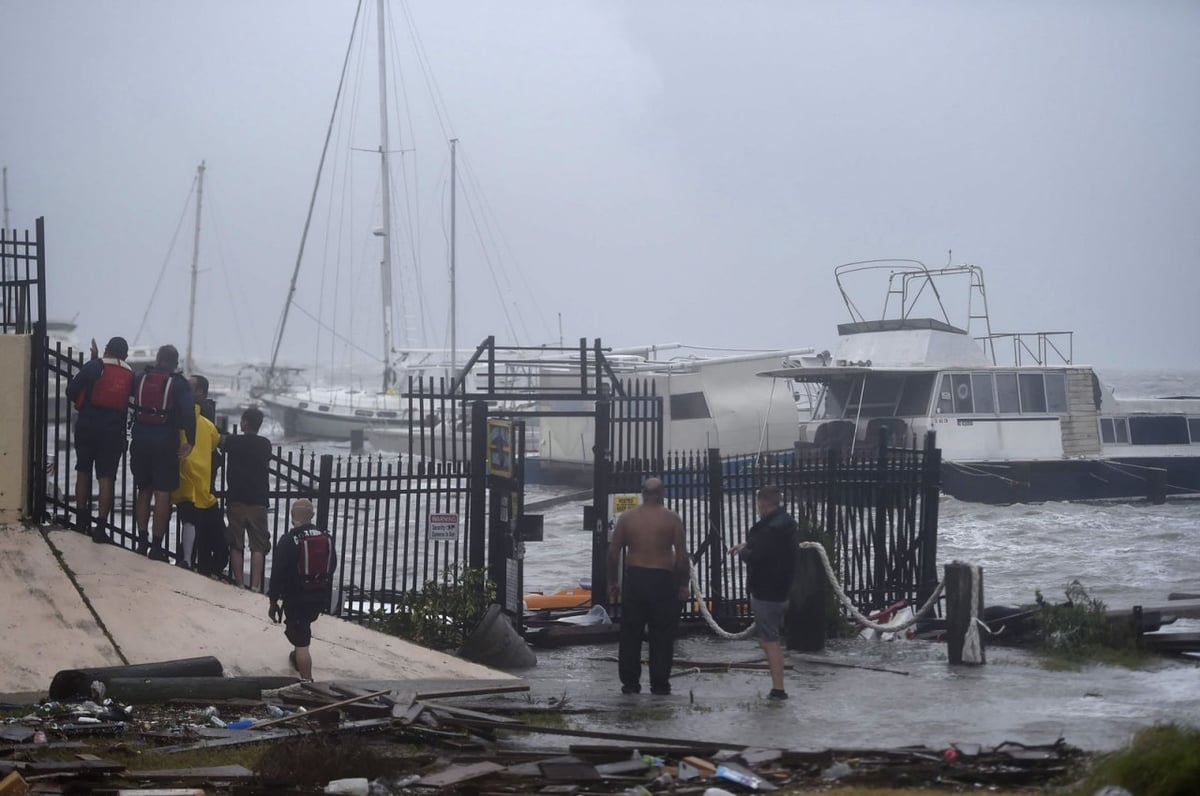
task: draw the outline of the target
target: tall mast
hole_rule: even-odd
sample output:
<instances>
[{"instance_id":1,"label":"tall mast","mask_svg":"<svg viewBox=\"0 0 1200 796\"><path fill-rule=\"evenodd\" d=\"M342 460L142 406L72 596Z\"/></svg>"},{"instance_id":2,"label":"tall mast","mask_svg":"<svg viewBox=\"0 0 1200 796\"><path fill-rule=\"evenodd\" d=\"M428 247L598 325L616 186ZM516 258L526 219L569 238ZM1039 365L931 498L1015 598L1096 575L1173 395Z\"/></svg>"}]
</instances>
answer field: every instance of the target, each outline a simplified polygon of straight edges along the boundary
<instances>
[{"instance_id":1,"label":"tall mast","mask_svg":"<svg viewBox=\"0 0 1200 796\"><path fill-rule=\"evenodd\" d=\"M382 177L382 223L383 255L381 263L381 294L383 310L384 361L383 388L385 392L392 386L393 321L391 256L391 208L390 191L388 118L387 103L387 80L385 46L384 0L377 0L378 51L379 59L380 135L380 149Z\"/></svg>"},{"instance_id":2,"label":"tall mast","mask_svg":"<svg viewBox=\"0 0 1200 796\"><path fill-rule=\"evenodd\" d=\"M452 388L458 375L457 370L457 342L456 288L456 150L458 139L453 137L450 141L451 147L451 176L450 199L450 265L449 269L450 283L450 330L451 382Z\"/></svg>"},{"instance_id":3,"label":"tall mast","mask_svg":"<svg viewBox=\"0 0 1200 796\"><path fill-rule=\"evenodd\" d=\"M202 161L198 168L198 180L193 255L191 267L191 277L187 341L185 361L185 373L189 375L193 374L193 344L196 294L201 223L201 216L205 163Z\"/></svg>"}]
</instances>

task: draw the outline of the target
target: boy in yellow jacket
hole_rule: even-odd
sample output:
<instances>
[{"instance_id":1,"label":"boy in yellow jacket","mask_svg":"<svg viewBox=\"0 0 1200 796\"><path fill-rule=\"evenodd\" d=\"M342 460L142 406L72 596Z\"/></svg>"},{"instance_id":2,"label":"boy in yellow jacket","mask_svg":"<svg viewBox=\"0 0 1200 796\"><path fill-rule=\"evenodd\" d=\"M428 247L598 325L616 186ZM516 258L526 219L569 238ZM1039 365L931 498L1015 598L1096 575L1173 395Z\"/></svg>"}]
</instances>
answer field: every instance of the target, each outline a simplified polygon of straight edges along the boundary
<instances>
[{"instance_id":1,"label":"boy in yellow jacket","mask_svg":"<svg viewBox=\"0 0 1200 796\"><path fill-rule=\"evenodd\" d=\"M177 507L182 525L181 545L176 561L180 566L191 567L205 574L216 574L225 568L224 543L224 529L219 506L212 491L214 453L217 449L219 434L213 423L201 415L201 407L207 397L209 385L207 378L194 374L189 380L194 394L196 426L195 443L189 455L180 462L180 485L171 495L171 500Z\"/></svg>"}]
</instances>

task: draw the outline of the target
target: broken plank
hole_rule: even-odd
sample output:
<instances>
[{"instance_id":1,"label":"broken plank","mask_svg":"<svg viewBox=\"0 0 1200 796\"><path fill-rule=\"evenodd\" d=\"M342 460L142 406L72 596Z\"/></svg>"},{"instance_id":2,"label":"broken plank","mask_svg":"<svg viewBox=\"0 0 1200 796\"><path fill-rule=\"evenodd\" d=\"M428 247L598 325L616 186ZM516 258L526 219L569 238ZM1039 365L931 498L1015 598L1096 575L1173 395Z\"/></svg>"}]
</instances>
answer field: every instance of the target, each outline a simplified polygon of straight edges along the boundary
<instances>
[{"instance_id":1,"label":"broken plank","mask_svg":"<svg viewBox=\"0 0 1200 796\"><path fill-rule=\"evenodd\" d=\"M444 704L422 701L422 705L436 713L441 713L450 718L457 717L468 718L491 722L500 725L521 724L519 720L508 717L498 716Z\"/></svg>"},{"instance_id":2,"label":"broken plank","mask_svg":"<svg viewBox=\"0 0 1200 796\"><path fill-rule=\"evenodd\" d=\"M707 749L720 748L743 750L749 745L725 743L718 744L699 741L590 730L579 730L519 724L492 728L512 732L520 732L530 734L560 735L562 736L625 741L636 744L648 743L677 748L693 749L698 747ZM467 726L476 726L484 723L469 719L460 719L457 723Z\"/></svg>"},{"instance_id":3,"label":"broken plank","mask_svg":"<svg viewBox=\"0 0 1200 796\"><path fill-rule=\"evenodd\" d=\"M293 721L299 718L303 718L367 700L388 693L391 689L385 689L325 705L302 713L297 713L257 723L254 729L259 729Z\"/></svg>"},{"instance_id":4,"label":"broken plank","mask_svg":"<svg viewBox=\"0 0 1200 796\"><path fill-rule=\"evenodd\" d=\"M602 778L594 766L581 762L545 762L538 765L542 774L548 780L579 782L598 781Z\"/></svg>"},{"instance_id":5,"label":"broken plank","mask_svg":"<svg viewBox=\"0 0 1200 796\"><path fill-rule=\"evenodd\" d=\"M253 771L241 765L225 765L219 766L193 768L128 771L123 776L127 779L162 780L182 780L211 781L218 780L223 781L252 779L255 775Z\"/></svg>"},{"instance_id":6,"label":"broken plank","mask_svg":"<svg viewBox=\"0 0 1200 796\"><path fill-rule=\"evenodd\" d=\"M422 787L447 787L501 771L505 768L502 764L487 762L482 762L469 765L453 765L442 771L422 777L418 784Z\"/></svg>"},{"instance_id":7,"label":"broken plank","mask_svg":"<svg viewBox=\"0 0 1200 796\"><path fill-rule=\"evenodd\" d=\"M344 722L333 729L313 728L290 728L261 732L252 730L242 731L235 737L216 739L160 748L153 750L157 754L169 754L202 749L209 749L245 745L283 738L315 734L336 734L377 729L384 729L392 725L392 719L373 719Z\"/></svg>"}]
</instances>

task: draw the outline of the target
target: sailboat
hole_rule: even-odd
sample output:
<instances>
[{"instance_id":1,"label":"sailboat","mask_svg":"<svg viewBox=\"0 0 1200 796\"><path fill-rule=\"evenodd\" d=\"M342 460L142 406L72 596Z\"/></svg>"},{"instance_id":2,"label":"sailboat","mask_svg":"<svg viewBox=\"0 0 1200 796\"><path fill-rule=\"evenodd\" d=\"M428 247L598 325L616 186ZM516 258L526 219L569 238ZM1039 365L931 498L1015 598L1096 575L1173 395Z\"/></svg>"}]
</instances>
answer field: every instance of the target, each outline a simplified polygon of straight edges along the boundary
<instances>
[{"instance_id":1,"label":"sailboat","mask_svg":"<svg viewBox=\"0 0 1200 796\"><path fill-rule=\"evenodd\" d=\"M397 349L395 342L395 321L393 308L392 251L393 228L388 117L388 80L385 47L385 1L377 0L380 142L378 148L382 201L382 224L374 233L382 242L380 296L382 311L382 372L378 390L325 387L292 388L280 383L287 370L279 365L279 353L285 335L288 316L294 301L299 270L329 141L323 152L303 237L275 340L265 388L256 397L282 426L288 436L348 439L357 431L375 428L430 426L440 422L430 403L401 395L412 378L453 375L453 367L445 364L446 352L434 350Z\"/></svg>"}]
</instances>

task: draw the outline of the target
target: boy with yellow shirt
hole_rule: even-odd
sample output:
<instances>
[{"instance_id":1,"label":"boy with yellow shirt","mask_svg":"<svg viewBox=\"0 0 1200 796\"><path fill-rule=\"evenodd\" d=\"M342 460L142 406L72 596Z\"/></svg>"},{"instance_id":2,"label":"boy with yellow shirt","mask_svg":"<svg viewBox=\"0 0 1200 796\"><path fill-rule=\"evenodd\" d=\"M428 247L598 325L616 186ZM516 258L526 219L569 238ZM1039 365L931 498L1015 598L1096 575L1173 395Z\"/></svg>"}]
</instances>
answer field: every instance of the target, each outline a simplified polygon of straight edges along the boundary
<instances>
[{"instance_id":1,"label":"boy with yellow shirt","mask_svg":"<svg viewBox=\"0 0 1200 796\"><path fill-rule=\"evenodd\" d=\"M225 568L227 560L224 541L224 526L217 500L212 491L214 454L218 446L219 434L213 423L201 414L201 406L207 398L209 383L206 377L194 375L189 379L194 395L196 424L195 443L189 455L180 462L180 486L171 493L171 500L177 507L182 525L181 543L177 561L180 566L191 567L204 574L217 574Z\"/></svg>"}]
</instances>

